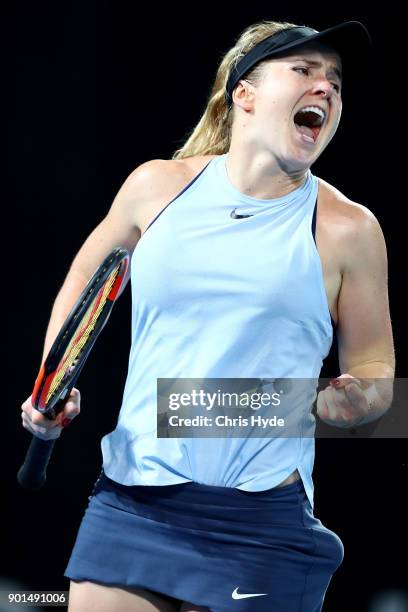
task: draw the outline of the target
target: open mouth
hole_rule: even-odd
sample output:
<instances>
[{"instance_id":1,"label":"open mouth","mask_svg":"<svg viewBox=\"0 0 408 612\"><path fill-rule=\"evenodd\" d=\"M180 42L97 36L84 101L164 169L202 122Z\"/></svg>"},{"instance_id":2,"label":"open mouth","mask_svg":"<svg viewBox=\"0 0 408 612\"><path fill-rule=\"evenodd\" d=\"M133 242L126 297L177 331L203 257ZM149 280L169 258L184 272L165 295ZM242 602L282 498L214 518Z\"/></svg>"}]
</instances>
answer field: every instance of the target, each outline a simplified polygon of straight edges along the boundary
<instances>
[{"instance_id":1,"label":"open mouth","mask_svg":"<svg viewBox=\"0 0 408 612\"><path fill-rule=\"evenodd\" d=\"M316 142L326 117L326 114L324 110L316 106L306 106L297 112L294 118L294 122L297 129L307 142Z\"/></svg>"}]
</instances>

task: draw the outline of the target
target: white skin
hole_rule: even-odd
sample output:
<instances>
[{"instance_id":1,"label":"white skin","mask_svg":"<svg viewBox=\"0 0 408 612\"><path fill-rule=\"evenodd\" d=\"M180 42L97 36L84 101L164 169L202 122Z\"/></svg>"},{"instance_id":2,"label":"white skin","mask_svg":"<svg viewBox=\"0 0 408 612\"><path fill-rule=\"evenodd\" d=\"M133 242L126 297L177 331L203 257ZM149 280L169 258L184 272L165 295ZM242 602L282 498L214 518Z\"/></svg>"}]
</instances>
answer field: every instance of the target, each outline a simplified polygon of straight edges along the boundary
<instances>
[{"instance_id":1,"label":"white skin","mask_svg":"<svg viewBox=\"0 0 408 612\"><path fill-rule=\"evenodd\" d=\"M292 191L303 183L308 169L324 150L334 136L340 120L342 107L341 94L341 80L333 71L333 66L341 71L341 61L338 55L323 45L316 43L295 49L293 54L283 58L271 59L264 66L263 77L257 87L242 79L234 89L235 117L227 165L229 179L237 189L253 197L268 199L276 198ZM63 429L80 411L80 393L74 388L63 410L53 422L46 419L32 407L30 396L22 405L22 419L24 427L35 435L43 439L57 438ZM316 104L323 107L328 114L315 144L303 142L295 127L294 116L301 107ZM321 67L312 67L295 58L303 58L320 63Z\"/></svg>"},{"instance_id":2,"label":"white skin","mask_svg":"<svg viewBox=\"0 0 408 612\"><path fill-rule=\"evenodd\" d=\"M263 67L262 77L256 85L244 79L239 81L233 92L233 101L235 105L230 149L226 162L227 173L231 183L241 192L259 199L274 199L285 195L303 184L308 170L329 144L336 132L340 121L342 109L341 86L341 60L338 54L319 42L293 49L288 56L270 59ZM359 380L349 373L345 373L338 377L338 382L318 394L317 413L325 422L342 427L357 424L365 419L375 400L382 412L389 403L390 392L387 386L384 398L373 390L372 382ZM301 108L316 104L326 112L326 118L315 142L305 142L295 125L294 117ZM386 375L381 371L380 376L392 376L392 365L387 365ZM365 392L370 386L371 400ZM372 242L378 241L378 236L372 236ZM306 60L317 63L311 66Z\"/></svg>"},{"instance_id":3,"label":"white skin","mask_svg":"<svg viewBox=\"0 0 408 612\"><path fill-rule=\"evenodd\" d=\"M80 393L77 388L72 389L63 409L54 420L50 420L45 417L32 406L31 400L31 396L25 400L21 407L21 417L24 428L37 437L44 440L55 439L59 437L64 427L67 427L70 423L80 412Z\"/></svg>"},{"instance_id":4,"label":"white skin","mask_svg":"<svg viewBox=\"0 0 408 612\"><path fill-rule=\"evenodd\" d=\"M340 80L333 73L333 66L340 67L340 57L320 44L296 49L296 57L320 62L321 66L312 68L290 56L267 61L261 82L255 86L242 79L234 90L235 118L227 164L229 179L237 189L253 197L264 199L276 198L292 191L304 182L307 171L333 138L340 120L342 107L341 94L336 90ZM358 384L357 377L384 378L393 376L394 364L391 329L386 291L386 255L383 237L377 222L360 208L353 205L347 208L353 231L342 240L347 248L343 248L341 294L337 303L340 328L339 344L343 375L339 377L339 386L326 388L318 397L318 414L324 421L340 426L345 422L349 426L367 413L368 403ZM117 195L108 214L91 233L76 256L62 288L56 299L48 329L44 352L45 356L70 309L96 268L111 249L121 243L131 254L148 222L192 180L194 174L187 160L150 160L132 172ZM185 602L180 606L142 589L115 588L88 582L72 583L70 593L70 612L96 611L101 612L154 612L204 612L206 608ZM39 437L47 438L60 436L63 417L73 418L79 413L80 394L74 389L62 413L55 422L50 422L32 408L30 398L21 406L24 427ZM296 111L307 105L321 105L329 114L315 144L301 139L293 121ZM359 240L354 238L357 225ZM372 308L374 299L377 306Z\"/></svg>"},{"instance_id":5,"label":"white skin","mask_svg":"<svg viewBox=\"0 0 408 612\"><path fill-rule=\"evenodd\" d=\"M269 59L264 65L261 81L256 86L243 78L235 88L233 94L235 118L232 130L231 144L227 161L227 170L230 181L240 191L256 198L269 199L280 197L294 190L304 182L308 170L325 149L335 134L340 121L342 108L341 91L341 81L336 71L341 71L341 61L338 54L319 42L294 49L287 57ZM337 423L337 412L346 413L347 423L353 417L357 421L368 413L369 403L357 384L350 385L351 374L345 373L336 391L331 386L320 394L318 400L318 414L324 420L330 418ZM58 437L63 429L80 411L80 393L74 388L62 412L55 421L49 421L34 409L29 398L22 405L23 426L36 436L46 439ZM326 118L315 143L305 142L294 125L294 118L299 109L308 105L318 105L326 111ZM345 395L339 397L338 388L343 388ZM307 62L317 62L312 66Z\"/></svg>"},{"instance_id":6,"label":"white skin","mask_svg":"<svg viewBox=\"0 0 408 612\"><path fill-rule=\"evenodd\" d=\"M263 77L257 87L242 79L234 90L235 116L227 165L228 178L236 188L247 195L261 199L271 199L280 197L294 190L304 182L307 171L328 145L335 133L339 124L342 110L341 90L337 91L342 82L333 71L333 66L341 71L341 61L339 56L322 45L304 46L292 51L293 56L269 60L263 67ZM324 124L315 143L308 143L302 140L294 124L294 116L303 106L316 105L323 107L327 114ZM294 58L303 58L321 63L321 67L309 66L303 61Z\"/></svg>"}]
</instances>

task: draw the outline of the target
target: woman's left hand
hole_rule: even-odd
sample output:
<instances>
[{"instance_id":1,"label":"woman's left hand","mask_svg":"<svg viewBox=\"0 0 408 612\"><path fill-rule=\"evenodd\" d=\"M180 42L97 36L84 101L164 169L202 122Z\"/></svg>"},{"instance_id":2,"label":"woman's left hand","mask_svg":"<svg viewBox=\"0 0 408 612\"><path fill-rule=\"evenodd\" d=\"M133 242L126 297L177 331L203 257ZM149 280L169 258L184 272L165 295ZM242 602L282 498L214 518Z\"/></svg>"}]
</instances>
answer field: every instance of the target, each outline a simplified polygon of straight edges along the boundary
<instances>
[{"instance_id":1,"label":"woman's left hand","mask_svg":"<svg viewBox=\"0 0 408 612\"><path fill-rule=\"evenodd\" d=\"M361 381L349 374L344 374L332 380L329 386L325 389L319 392L317 399L317 413L321 420L330 425L342 428L347 428L355 426L365 419L370 410L370 404L364 392L363 386Z\"/></svg>"}]
</instances>

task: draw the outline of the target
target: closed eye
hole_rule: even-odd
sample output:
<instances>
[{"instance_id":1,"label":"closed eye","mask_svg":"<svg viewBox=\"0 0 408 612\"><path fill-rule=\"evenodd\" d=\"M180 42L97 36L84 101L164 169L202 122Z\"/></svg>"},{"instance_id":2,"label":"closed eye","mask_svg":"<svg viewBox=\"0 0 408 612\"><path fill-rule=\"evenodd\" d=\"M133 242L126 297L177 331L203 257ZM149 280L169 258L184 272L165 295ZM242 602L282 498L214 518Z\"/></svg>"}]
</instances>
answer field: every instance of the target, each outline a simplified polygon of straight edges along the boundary
<instances>
[{"instance_id":1,"label":"closed eye","mask_svg":"<svg viewBox=\"0 0 408 612\"><path fill-rule=\"evenodd\" d=\"M310 71L310 68L308 67L294 67L293 70L296 71L303 71L302 75L303 74L308 75ZM331 83L331 84L337 93L340 92L340 87L338 83L332 82Z\"/></svg>"}]
</instances>

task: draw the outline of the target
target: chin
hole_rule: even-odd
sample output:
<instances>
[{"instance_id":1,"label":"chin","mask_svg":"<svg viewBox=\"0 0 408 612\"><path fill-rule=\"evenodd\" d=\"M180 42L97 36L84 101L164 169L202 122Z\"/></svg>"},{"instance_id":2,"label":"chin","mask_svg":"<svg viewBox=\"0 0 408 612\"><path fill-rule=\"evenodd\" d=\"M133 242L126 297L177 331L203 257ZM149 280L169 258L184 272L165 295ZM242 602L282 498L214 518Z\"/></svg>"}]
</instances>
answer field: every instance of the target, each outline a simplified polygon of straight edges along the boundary
<instances>
[{"instance_id":1,"label":"chin","mask_svg":"<svg viewBox=\"0 0 408 612\"><path fill-rule=\"evenodd\" d=\"M305 172L310 169L311 165L315 162L318 156L309 154L303 154L302 156L298 155L296 157L292 156L288 157L280 162L282 170L289 174L296 173Z\"/></svg>"}]
</instances>

